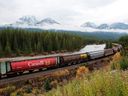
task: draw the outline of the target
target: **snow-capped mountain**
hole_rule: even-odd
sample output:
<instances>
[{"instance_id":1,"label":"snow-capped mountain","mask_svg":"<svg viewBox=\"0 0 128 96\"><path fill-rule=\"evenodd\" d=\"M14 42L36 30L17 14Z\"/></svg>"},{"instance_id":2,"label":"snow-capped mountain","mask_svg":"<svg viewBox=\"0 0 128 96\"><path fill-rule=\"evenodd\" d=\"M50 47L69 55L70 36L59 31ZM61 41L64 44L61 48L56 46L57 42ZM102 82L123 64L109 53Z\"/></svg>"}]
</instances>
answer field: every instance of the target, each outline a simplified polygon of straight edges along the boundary
<instances>
[{"instance_id":1,"label":"snow-capped mountain","mask_svg":"<svg viewBox=\"0 0 128 96\"><path fill-rule=\"evenodd\" d=\"M102 24L98 26L97 29L109 29L109 25L107 24Z\"/></svg>"},{"instance_id":2,"label":"snow-capped mountain","mask_svg":"<svg viewBox=\"0 0 128 96\"><path fill-rule=\"evenodd\" d=\"M41 26L48 25L61 24L56 21L50 18L46 18L42 20L38 22L37 21L37 25Z\"/></svg>"},{"instance_id":3,"label":"snow-capped mountain","mask_svg":"<svg viewBox=\"0 0 128 96\"><path fill-rule=\"evenodd\" d=\"M35 16L24 16L20 18L16 21L17 22L7 25L9 26L13 26L15 27L18 26L16 27L21 26L35 26L38 21Z\"/></svg>"},{"instance_id":4,"label":"snow-capped mountain","mask_svg":"<svg viewBox=\"0 0 128 96\"><path fill-rule=\"evenodd\" d=\"M110 25L110 29L120 29L124 30L128 29L128 24L122 23L118 22L120 23L114 23Z\"/></svg>"},{"instance_id":5,"label":"snow-capped mountain","mask_svg":"<svg viewBox=\"0 0 128 96\"><path fill-rule=\"evenodd\" d=\"M96 28L97 27L95 23L89 22L87 22L83 24L82 23L81 27L87 27Z\"/></svg>"},{"instance_id":6,"label":"snow-capped mountain","mask_svg":"<svg viewBox=\"0 0 128 96\"><path fill-rule=\"evenodd\" d=\"M97 29L106 29L111 30L109 29L114 29L127 30L128 28L128 24L123 23L119 22L110 24L111 25L107 24L103 24L97 25L93 23L88 22L83 24L80 26L86 28L87 27Z\"/></svg>"},{"instance_id":7,"label":"snow-capped mountain","mask_svg":"<svg viewBox=\"0 0 128 96\"><path fill-rule=\"evenodd\" d=\"M5 26L10 27L20 27L24 28L25 27L30 28L33 27L31 28L35 27L33 28L39 27L48 26L48 25L61 24L56 21L50 18L46 18L42 20L37 20L35 16L24 16L20 18L16 21L16 22Z\"/></svg>"},{"instance_id":8,"label":"snow-capped mountain","mask_svg":"<svg viewBox=\"0 0 128 96\"><path fill-rule=\"evenodd\" d=\"M46 19L39 20L34 16L24 16L20 18L15 22L14 23L2 26L2 27L6 27L21 28L32 28L43 29L50 30L48 29L61 30L74 31L89 32L105 32L103 31L108 32L128 32L128 24L118 22L118 23L107 24L105 23L99 25L92 22L87 22L81 25L81 26L73 24L74 25L68 24L62 24L61 22L61 24L57 21L51 18L44 18Z\"/></svg>"}]
</instances>

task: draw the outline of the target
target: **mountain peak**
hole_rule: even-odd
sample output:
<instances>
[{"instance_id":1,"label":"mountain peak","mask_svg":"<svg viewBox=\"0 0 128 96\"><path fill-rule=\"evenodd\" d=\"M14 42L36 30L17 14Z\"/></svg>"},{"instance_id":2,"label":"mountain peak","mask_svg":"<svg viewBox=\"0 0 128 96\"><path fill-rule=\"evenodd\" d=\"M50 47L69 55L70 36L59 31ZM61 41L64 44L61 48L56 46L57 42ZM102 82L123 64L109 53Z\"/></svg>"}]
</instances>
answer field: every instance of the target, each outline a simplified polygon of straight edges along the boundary
<instances>
[{"instance_id":1,"label":"mountain peak","mask_svg":"<svg viewBox=\"0 0 128 96\"><path fill-rule=\"evenodd\" d=\"M37 24L42 25L48 25L46 24L50 25L57 24L61 24L59 23L53 19L51 18L46 18L42 20L37 23Z\"/></svg>"},{"instance_id":2,"label":"mountain peak","mask_svg":"<svg viewBox=\"0 0 128 96\"><path fill-rule=\"evenodd\" d=\"M20 18L18 19L20 20L16 21L16 24L23 24L30 25L34 25L38 22L35 16L24 16Z\"/></svg>"},{"instance_id":3,"label":"mountain peak","mask_svg":"<svg viewBox=\"0 0 128 96\"><path fill-rule=\"evenodd\" d=\"M105 23L100 25L96 28L99 29L109 29L109 25Z\"/></svg>"},{"instance_id":4,"label":"mountain peak","mask_svg":"<svg viewBox=\"0 0 128 96\"><path fill-rule=\"evenodd\" d=\"M81 27L87 27L96 28L97 27L95 23L91 22L87 22L83 24L82 23Z\"/></svg>"},{"instance_id":5,"label":"mountain peak","mask_svg":"<svg viewBox=\"0 0 128 96\"><path fill-rule=\"evenodd\" d=\"M46 18L42 20L51 20L52 22L53 19L49 17Z\"/></svg>"},{"instance_id":6,"label":"mountain peak","mask_svg":"<svg viewBox=\"0 0 128 96\"><path fill-rule=\"evenodd\" d=\"M110 28L113 29L124 29L122 30L128 29L128 24L127 24L120 22L116 22L118 23L114 23L110 25Z\"/></svg>"},{"instance_id":7,"label":"mountain peak","mask_svg":"<svg viewBox=\"0 0 128 96\"><path fill-rule=\"evenodd\" d=\"M27 15L29 16L24 16L18 19L24 21L32 20L36 20L36 17L35 16L31 16Z\"/></svg>"}]
</instances>

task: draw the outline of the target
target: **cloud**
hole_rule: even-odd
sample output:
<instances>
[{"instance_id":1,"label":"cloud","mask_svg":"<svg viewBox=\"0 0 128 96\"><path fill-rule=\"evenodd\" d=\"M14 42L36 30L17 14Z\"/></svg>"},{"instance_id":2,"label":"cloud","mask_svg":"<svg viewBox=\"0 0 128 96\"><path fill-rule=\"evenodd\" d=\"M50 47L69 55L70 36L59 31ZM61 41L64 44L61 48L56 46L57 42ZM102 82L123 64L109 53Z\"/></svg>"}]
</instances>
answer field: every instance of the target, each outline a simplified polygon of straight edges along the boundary
<instances>
[{"instance_id":1,"label":"cloud","mask_svg":"<svg viewBox=\"0 0 128 96\"><path fill-rule=\"evenodd\" d=\"M0 19L0 23L2 24L15 22L14 21L21 17L25 15L34 15L40 19L47 18L45 17L50 17L59 21L62 23L69 24L74 24L78 25L82 23L87 21L102 22L107 22L127 20L128 13L127 10L128 6L127 8L128 1L126 0L0 0L0 13L1 11Z\"/></svg>"}]
</instances>

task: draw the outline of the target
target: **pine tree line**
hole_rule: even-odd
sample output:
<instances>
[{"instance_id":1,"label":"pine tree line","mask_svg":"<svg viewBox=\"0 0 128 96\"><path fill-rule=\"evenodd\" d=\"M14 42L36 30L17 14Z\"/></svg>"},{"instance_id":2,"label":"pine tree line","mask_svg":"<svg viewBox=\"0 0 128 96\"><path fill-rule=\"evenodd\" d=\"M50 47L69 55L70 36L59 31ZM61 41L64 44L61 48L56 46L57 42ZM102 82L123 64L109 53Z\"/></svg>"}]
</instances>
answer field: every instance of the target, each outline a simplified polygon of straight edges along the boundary
<instances>
[{"instance_id":1,"label":"pine tree line","mask_svg":"<svg viewBox=\"0 0 128 96\"><path fill-rule=\"evenodd\" d=\"M42 54L43 52L58 51L65 50L69 51L73 51L78 50L88 44L101 43L105 43L106 41L100 40L93 38L83 37L76 34L69 33L65 32L62 32L46 31L47 30L40 32L37 31L37 32L29 30L18 29L14 29L6 28L8 29L0 30L0 57L9 57L14 55L14 56L34 54ZM107 42L109 46L110 42L107 41Z\"/></svg>"},{"instance_id":2,"label":"pine tree line","mask_svg":"<svg viewBox=\"0 0 128 96\"><path fill-rule=\"evenodd\" d=\"M0 30L0 56L7 56L13 54L20 55L22 53L24 54L39 53L50 51L64 50L68 50L70 51L78 49L83 45L85 44L85 40L79 36L68 34L67 33L51 32L46 31L40 32L32 32L20 29L6 29L4 30Z\"/></svg>"}]
</instances>

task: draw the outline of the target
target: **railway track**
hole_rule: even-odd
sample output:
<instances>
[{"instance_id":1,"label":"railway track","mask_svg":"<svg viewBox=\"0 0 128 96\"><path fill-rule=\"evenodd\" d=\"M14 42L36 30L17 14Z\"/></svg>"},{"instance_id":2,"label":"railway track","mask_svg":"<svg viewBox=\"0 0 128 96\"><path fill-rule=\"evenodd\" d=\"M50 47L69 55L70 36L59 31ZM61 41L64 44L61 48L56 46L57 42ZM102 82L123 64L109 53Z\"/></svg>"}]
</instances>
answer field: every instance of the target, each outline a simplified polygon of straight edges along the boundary
<instances>
[{"instance_id":1,"label":"railway track","mask_svg":"<svg viewBox=\"0 0 128 96\"><path fill-rule=\"evenodd\" d=\"M27 80L39 77L48 75L54 73L52 72L60 71L64 69L75 69L84 64L82 62L81 64L71 65L65 67L53 69L41 71L30 73L25 74L13 77L9 78L4 78L0 80L0 86L12 83L19 81ZM90 69L96 68L100 68L100 67L104 66L104 62L107 61L107 62L111 60L109 59L114 55L109 56L100 58L98 58L98 59L85 62L85 64L87 64Z\"/></svg>"}]
</instances>

